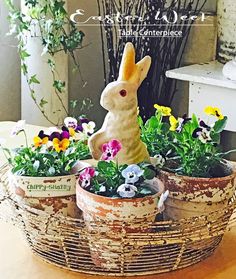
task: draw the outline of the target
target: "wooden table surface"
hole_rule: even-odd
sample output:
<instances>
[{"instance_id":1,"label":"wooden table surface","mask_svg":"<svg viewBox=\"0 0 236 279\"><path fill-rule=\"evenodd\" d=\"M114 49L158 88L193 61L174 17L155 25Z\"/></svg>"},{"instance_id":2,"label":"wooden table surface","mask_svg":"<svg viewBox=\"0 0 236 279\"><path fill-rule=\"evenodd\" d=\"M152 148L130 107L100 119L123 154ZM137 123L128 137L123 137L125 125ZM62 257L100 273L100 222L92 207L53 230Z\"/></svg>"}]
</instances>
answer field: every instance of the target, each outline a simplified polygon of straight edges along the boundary
<instances>
[{"instance_id":1,"label":"wooden table surface","mask_svg":"<svg viewBox=\"0 0 236 279\"><path fill-rule=\"evenodd\" d=\"M46 263L32 254L30 250L24 241L19 230L10 224L0 221L0 279L68 279L109 278L107 277L94 276L67 271ZM146 276L134 277L136 278L145 279L143 278L152 279L236 279L236 227L225 234L223 240L218 248L212 256L202 262L187 268L169 273ZM0 122L0 137L7 137L9 130L15 123L9 122ZM31 136L41 128L37 127L28 126L29 132ZM9 146L15 145L16 143L18 146L23 139L19 140L10 139L8 142ZM2 164L4 159L0 155L0 165Z\"/></svg>"}]
</instances>

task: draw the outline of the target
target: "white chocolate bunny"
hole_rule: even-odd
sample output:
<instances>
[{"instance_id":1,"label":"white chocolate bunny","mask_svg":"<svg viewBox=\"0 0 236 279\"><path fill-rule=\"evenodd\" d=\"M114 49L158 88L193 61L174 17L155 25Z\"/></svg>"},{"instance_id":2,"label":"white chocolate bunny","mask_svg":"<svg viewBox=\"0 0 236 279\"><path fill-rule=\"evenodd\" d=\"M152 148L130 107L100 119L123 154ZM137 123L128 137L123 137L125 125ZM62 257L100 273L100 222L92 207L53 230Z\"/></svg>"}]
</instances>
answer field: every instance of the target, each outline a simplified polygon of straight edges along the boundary
<instances>
[{"instance_id":1,"label":"white chocolate bunny","mask_svg":"<svg viewBox=\"0 0 236 279\"><path fill-rule=\"evenodd\" d=\"M138 104L137 97L137 90L146 77L151 65L151 59L148 55L136 64L135 63L135 50L132 43L127 43L125 47L121 63L118 80L107 85L102 94L100 103L102 107L109 111L106 116L103 125L101 129L90 137L88 144L89 143L90 150L94 159L99 160L102 154L101 148L103 144L108 142L112 139L116 139L120 141L122 145L121 151L117 154L118 162L121 164L136 164L145 161L151 161L145 144L140 140L140 129L137 120L137 108Z\"/></svg>"}]
</instances>

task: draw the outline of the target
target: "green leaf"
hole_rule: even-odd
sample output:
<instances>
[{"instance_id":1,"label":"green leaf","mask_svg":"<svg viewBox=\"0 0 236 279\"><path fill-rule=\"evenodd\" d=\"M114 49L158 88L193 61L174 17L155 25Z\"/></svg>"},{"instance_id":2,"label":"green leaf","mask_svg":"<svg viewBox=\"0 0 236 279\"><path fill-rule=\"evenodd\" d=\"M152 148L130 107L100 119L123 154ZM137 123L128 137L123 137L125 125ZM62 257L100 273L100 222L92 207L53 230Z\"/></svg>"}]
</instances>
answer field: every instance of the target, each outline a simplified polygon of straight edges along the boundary
<instances>
[{"instance_id":1,"label":"green leaf","mask_svg":"<svg viewBox=\"0 0 236 279\"><path fill-rule=\"evenodd\" d=\"M138 123L140 127L143 127L143 123L144 125L142 117L140 116L138 116Z\"/></svg>"},{"instance_id":2,"label":"green leaf","mask_svg":"<svg viewBox=\"0 0 236 279\"><path fill-rule=\"evenodd\" d=\"M31 77L29 81L29 84L40 84L40 82L36 77L36 75L35 75L31 76Z\"/></svg>"},{"instance_id":3,"label":"green leaf","mask_svg":"<svg viewBox=\"0 0 236 279\"><path fill-rule=\"evenodd\" d=\"M215 132L216 133L220 133L225 129L227 122L228 119L225 115L224 119L220 120L218 120L215 124L213 128Z\"/></svg>"},{"instance_id":4,"label":"green leaf","mask_svg":"<svg viewBox=\"0 0 236 279\"><path fill-rule=\"evenodd\" d=\"M39 107L40 106L42 109L47 103L48 105L48 101L46 101L43 97L40 101Z\"/></svg>"},{"instance_id":5,"label":"green leaf","mask_svg":"<svg viewBox=\"0 0 236 279\"><path fill-rule=\"evenodd\" d=\"M158 128L159 124L157 118L154 116L152 116L147 122L147 124L149 128L154 129Z\"/></svg>"},{"instance_id":6,"label":"green leaf","mask_svg":"<svg viewBox=\"0 0 236 279\"><path fill-rule=\"evenodd\" d=\"M21 50L20 53L20 57L22 61L23 59L23 62L26 58L30 57L30 54L25 50Z\"/></svg>"},{"instance_id":7,"label":"green leaf","mask_svg":"<svg viewBox=\"0 0 236 279\"><path fill-rule=\"evenodd\" d=\"M66 83L63 81L59 80L55 80L53 84L53 87L57 89L60 93L62 93L65 87Z\"/></svg>"},{"instance_id":8,"label":"green leaf","mask_svg":"<svg viewBox=\"0 0 236 279\"><path fill-rule=\"evenodd\" d=\"M149 168L146 168L144 171L144 178L149 180L154 178L156 175L155 171Z\"/></svg>"},{"instance_id":9,"label":"green leaf","mask_svg":"<svg viewBox=\"0 0 236 279\"><path fill-rule=\"evenodd\" d=\"M51 71L53 71L54 73L55 69L55 63L52 59L48 59L48 61L47 62L51 69Z\"/></svg>"},{"instance_id":10,"label":"green leaf","mask_svg":"<svg viewBox=\"0 0 236 279\"><path fill-rule=\"evenodd\" d=\"M26 75L28 72L28 68L26 64L24 62L21 66L21 69L24 75Z\"/></svg>"},{"instance_id":11,"label":"green leaf","mask_svg":"<svg viewBox=\"0 0 236 279\"><path fill-rule=\"evenodd\" d=\"M213 142L218 143L220 142L220 134L218 133L211 133L211 137L213 141Z\"/></svg>"}]
</instances>

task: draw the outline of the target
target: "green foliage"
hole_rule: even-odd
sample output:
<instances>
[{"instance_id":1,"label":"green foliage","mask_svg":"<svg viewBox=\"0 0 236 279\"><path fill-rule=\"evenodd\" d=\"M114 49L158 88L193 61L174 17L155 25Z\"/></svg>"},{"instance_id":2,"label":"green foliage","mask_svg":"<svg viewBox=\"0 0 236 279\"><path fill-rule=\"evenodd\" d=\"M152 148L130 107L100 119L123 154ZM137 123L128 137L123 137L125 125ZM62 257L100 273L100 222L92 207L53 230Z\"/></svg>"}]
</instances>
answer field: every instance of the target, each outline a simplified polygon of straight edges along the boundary
<instances>
[{"instance_id":1,"label":"green foliage","mask_svg":"<svg viewBox=\"0 0 236 279\"><path fill-rule=\"evenodd\" d=\"M26 147L15 149L11 156L12 172L17 175L35 177L46 177L54 176L69 175L71 170L76 162L78 160L87 159L90 157L89 152L89 148L84 142L80 141L72 141L68 149L64 152L57 152L52 148L47 148L47 149L43 146L40 148Z\"/></svg>"},{"instance_id":2,"label":"green foliage","mask_svg":"<svg viewBox=\"0 0 236 279\"><path fill-rule=\"evenodd\" d=\"M15 5L13 0L4 0L7 5L9 10L9 14L8 18L10 23L10 35L15 34L18 40L18 45L19 55L22 62L22 72L27 81L31 97L40 111L49 122L55 126L63 123L54 123L48 116L44 107L48 104L47 100L38 100L37 95L36 85L41 83L40 82L35 74L29 77L27 59L32 55L26 51L27 38L27 34L31 33L34 37L33 33L35 28L37 29L37 36L41 41L43 48L42 55L46 53L51 56L48 60L48 65L51 71L53 79L53 86L55 90L55 93L61 104L62 109L58 110L64 110L67 116L69 115L68 111L59 93L63 93L65 90L65 81L57 80L55 73L57 73L56 69L56 65L53 58L56 53L68 53L71 57L75 67L83 80L77 59L76 51L82 48L82 45L85 34L81 31L77 29L75 24L70 19L65 7L65 1L61 0L48 1L42 0L25 0L25 5L27 9L26 13L22 12L19 7ZM51 93L49 91L49 99Z\"/></svg>"},{"instance_id":3,"label":"green foliage","mask_svg":"<svg viewBox=\"0 0 236 279\"><path fill-rule=\"evenodd\" d=\"M171 131L171 127L169 123L164 122L162 113L157 111L155 116L152 117L144 124L140 117L139 122L142 134L141 137L146 144L151 156L154 156L160 154L166 159L165 164L163 168L181 175L185 175L193 177L213 177L219 175L214 172L221 164L225 155L229 153L229 152L221 152L220 141L220 134L224 129L227 122L227 118L226 116L222 119L217 120L211 127L206 125L204 122L199 120L194 113L191 118L182 118L176 119L177 123L175 131ZM230 151L233 152L236 150Z\"/></svg>"},{"instance_id":4,"label":"green foliage","mask_svg":"<svg viewBox=\"0 0 236 279\"><path fill-rule=\"evenodd\" d=\"M170 125L167 123L163 122L163 118L161 114L162 113L156 113L156 115L151 117L148 121L144 124L140 116L138 118L141 130L141 137L142 141L146 144L150 155L154 157L155 155L160 154L164 155L165 156L172 153L172 146L170 143L171 134L169 131Z\"/></svg>"},{"instance_id":5,"label":"green foliage","mask_svg":"<svg viewBox=\"0 0 236 279\"><path fill-rule=\"evenodd\" d=\"M125 164L121 165L113 161L99 161L96 168L96 176L92 180L92 186L89 191L111 197L117 197L117 188L121 185L126 183L126 179L122 175L122 171L129 166ZM144 181L153 179L156 175L156 172L152 165L146 163L142 163L138 165L144 172L143 174L139 179L134 185L136 185L138 190L135 197L144 197L142 196L153 194L151 190L145 185ZM100 188L103 184L106 188L106 191L102 193L100 192Z\"/></svg>"}]
</instances>

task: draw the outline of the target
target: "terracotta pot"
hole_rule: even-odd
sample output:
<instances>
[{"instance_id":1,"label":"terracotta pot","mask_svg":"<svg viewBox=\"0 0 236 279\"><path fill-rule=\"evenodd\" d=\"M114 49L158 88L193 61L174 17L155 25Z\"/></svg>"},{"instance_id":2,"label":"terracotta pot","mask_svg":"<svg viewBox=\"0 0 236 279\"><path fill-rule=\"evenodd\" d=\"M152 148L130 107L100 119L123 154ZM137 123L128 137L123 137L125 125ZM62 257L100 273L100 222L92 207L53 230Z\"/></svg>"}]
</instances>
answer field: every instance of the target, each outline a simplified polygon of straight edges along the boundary
<instances>
[{"instance_id":1,"label":"terracotta pot","mask_svg":"<svg viewBox=\"0 0 236 279\"><path fill-rule=\"evenodd\" d=\"M89 192L84 189L77 183L77 205L83 212L84 219L87 227L91 234L88 235L91 255L95 265L107 269L114 269L118 267L120 260L120 254L122 235L123 233L134 232L147 231L148 227L145 223L154 221L157 214L157 206L159 197L164 191L164 184L158 179L156 178L150 181L150 188L155 189L156 194L140 198L123 199L121 198L111 198L98 195ZM125 254L126 258L131 261L142 252L139 247L130 246L126 245L127 250ZM103 233L107 236L101 239L101 233ZM99 234L93 233L97 230L99 230ZM109 241L106 240L108 237Z\"/></svg>"},{"instance_id":2,"label":"terracotta pot","mask_svg":"<svg viewBox=\"0 0 236 279\"><path fill-rule=\"evenodd\" d=\"M51 177L38 177L18 176L13 174L9 171L9 181L12 188L11 189L16 195L18 202L22 203L28 206L44 211L49 214L61 214L65 216L74 217L79 217L81 214L81 212L76 205L76 176L74 175L61 176Z\"/></svg>"},{"instance_id":3,"label":"terracotta pot","mask_svg":"<svg viewBox=\"0 0 236 279\"><path fill-rule=\"evenodd\" d=\"M233 195L235 191L236 187L236 173L235 169L232 164L228 164L232 171L232 174L224 177L214 178L199 178L177 175L173 173L162 171L160 173L160 177L159 177L164 184L166 189L170 191L169 196L165 204L165 210L164 214L167 219L177 220L185 218L207 214L210 212L219 210L226 206Z\"/></svg>"}]
</instances>

